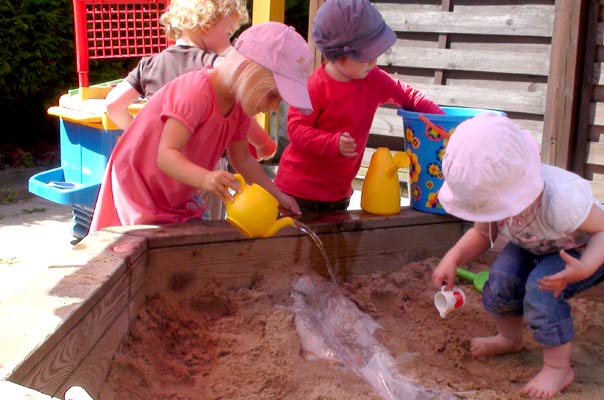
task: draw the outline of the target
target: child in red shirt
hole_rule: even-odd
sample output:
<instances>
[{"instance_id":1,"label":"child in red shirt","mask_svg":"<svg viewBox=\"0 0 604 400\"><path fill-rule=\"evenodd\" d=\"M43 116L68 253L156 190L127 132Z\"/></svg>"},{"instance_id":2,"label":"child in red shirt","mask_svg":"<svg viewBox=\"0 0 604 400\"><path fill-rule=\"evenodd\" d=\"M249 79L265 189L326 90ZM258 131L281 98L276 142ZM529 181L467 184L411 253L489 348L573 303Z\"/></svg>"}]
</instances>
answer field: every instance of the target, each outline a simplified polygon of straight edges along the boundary
<instances>
[{"instance_id":1,"label":"child in red shirt","mask_svg":"<svg viewBox=\"0 0 604 400\"><path fill-rule=\"evenodd\" d=\"M367 0L327 0L319 9L314 21L312 37L317 47L325 57L325 61L309 78L308 87L314 111L307 116L294 107L290 107L288 113L288 134L290 142L281 156L275 182L280 189L296 199L303 213L347 210L353 190L352 182L359 169L367 142L371 125L378 106L389 103L408 110L429 113L443 113L437 104L420 91L394 78L376 66L377 58L391 47L396 40L396 35L386 24L378 10Z\"/></svg>"}]
</instances>

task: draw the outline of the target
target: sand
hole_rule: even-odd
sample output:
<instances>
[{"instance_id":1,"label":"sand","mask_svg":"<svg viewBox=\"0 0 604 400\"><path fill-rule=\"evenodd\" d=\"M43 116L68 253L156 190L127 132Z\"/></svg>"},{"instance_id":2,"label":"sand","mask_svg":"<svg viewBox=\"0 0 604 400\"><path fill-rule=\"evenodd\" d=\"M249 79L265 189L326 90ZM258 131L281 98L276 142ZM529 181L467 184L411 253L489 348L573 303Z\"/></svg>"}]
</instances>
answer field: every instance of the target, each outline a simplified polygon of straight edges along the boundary
<instances>
[{"instance_id":1,"label":"sand","mask_svg":"<svg viewBox=\"0 0 604 400\"><path fill-rule=\"evenodd\" d=\"M438 260L428 259L403 266L396 272L349 277L338 285L341 295L358 307L357 312L377 324L372 343L350 359L323 358L303 347L297 326L292 287L301 277L293 273L289 280L275 280L270 276L261 276L251 287L235 289L223 288L216 281L195 289L194 293L167 292L148 298L129 335L115 356L100 399L307 399L320 400L343 399L388 399L356 367L366 361L364 351L379 347L394 363L388 367L392 373L420 389L417 398L504 399L520 399L519 391L541 368L541 350L526 330L526 345L520 353L489 358L473 359L468 351L471 336L495 334L495 324L482 307L481 296L469 282L459 282L467 297L465 306L441 319L433 303L434 292L430 276ZM576 331L573 352L573 365L576 376L574 383L555 399L561 400L579 399L592 400L604 398L604 346L601 339L604 328L604 304L585 299L572 299ZM487 269L487 265L473 264L465 267L475 272ZM322 277L310 275L314 282L332 285ZM319 312L327 314L327 307Z\"/></svg>"}]
</instances>

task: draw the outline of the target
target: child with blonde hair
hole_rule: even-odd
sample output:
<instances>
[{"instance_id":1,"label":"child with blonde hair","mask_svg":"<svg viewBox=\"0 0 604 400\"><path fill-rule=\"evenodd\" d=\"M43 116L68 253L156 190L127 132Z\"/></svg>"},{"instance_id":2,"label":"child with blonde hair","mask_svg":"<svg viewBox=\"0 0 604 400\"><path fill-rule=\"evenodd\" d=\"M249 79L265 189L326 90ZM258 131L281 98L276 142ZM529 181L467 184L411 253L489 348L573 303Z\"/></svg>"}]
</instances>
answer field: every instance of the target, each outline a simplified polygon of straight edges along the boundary
<instances>
[{"instance_id":1,"label":"child with blonde hair","mask_svg":"<svg viewBox=\"0 0 604 400\"><path fill-rule=\"evenodd\" d=\"M377 9L367 0L326 0L318 10L313 24L312 39L326 59L309 78L309 89L314 111L309 116L292 107L288 112L287 132L290 142L281 156L275 182L280 189L295 197L304 213L342 211L347 209L353 192L352 183L360 168L375 112L380 105L391 104L413 111L443 114L439 106L423 93L394 78L376 66L377 58L391 47L396 41L396 35L388 26Z\"/></svg>"},{"instance_id":2,"label":"child with blonde hair","mask_svg":"<svg viewBox=\"0 0 604 400\"><path fill-rule=\"evenodd\" d=\"M105 102L109 118L122 129L126 129L133 118L127 107L140 97L148 99L165 84L184 73L201 66L213 65L219 57L231 46L230 38L241 25L248 22L249 18L245 0L172 0L166 11L160 18L160 22L164 27L166 36L175 43L157 54L141 58L135 69L107 95Z\"/></svg>"},{"instance_id":3,"label":"child with blonde hair","mask_svg":"<svg viewBox=\"0 0 604 400\"><path fill-rule=\"evenodd\" d=\"M147 100L165 84L184 73L201 66L210 66L220 61L224 53L231 45L230 39L240 26L250 21L245 0L172 0L166 11L160 18L160 22L164 27L167 38L176 42L158 54L142 58L136 67L129 73L127 77L110 91L105 100L107 114L112 121L125 130L133 119L133 115L129 111L129 106L140 97ZM253 120L248 133L251 153L259 160L271 158L276 152L277 145L258 123ZM225 211L221 201L204 193L210 219L223 219ZM227 158L221 157L214 168L223 170L227 170Z\"/></svg>"},{"instance_id":4,"label":"child with blonde hair","mask_svg":"<svg viewBox=\"0 0 604 400\"><path fill-rule=\"evenodd\" d=\"M111 154L104 177L91 225L91 232L110 226L141 224L177 223L203 219L206 206L201 198L194 194L206 190L226 202L233 198L228 189L237 190L238 184L232 173L212 169L226 148L234 169L243 175L245 181L261 185L278 200L282 211L297 216L300 212L295 200L278 189L249 152L246 136L254 114L278 109L282 99L291 105L310 112L312 108L306 86L312 60L310 49L304 39L292 28L276 22L254 25L242 33L223 61L213 68L205 67L196 69L184 74L168 83L156 93L129 126Z\"/></svg>"},{"instance_id":5,"label":"child with blonde hair","mask_svg":"<svg viewBox=\"0 0 604 400\"><path fill-rule=\"evenodd\" d=\"M433 284L440 289L443 284L450 290L455 280L457 266L475 260L491 247L498 234L503 235L509 241L490 269L489 278L483 290L483 306L494 317L499 331L495 336L474 338L470 343L473 357L492 356L520 351L523 343L523 326L525 320L537 342L543 346L543 366L539 373L523 387L522 395L542 399L551 398L573 382L574 374L571 365L571 342L575 334L568 299L600 282L604 276L604 212L592 193L589 182L566 170L541 163L538 146L532 136L506 117L485 113L461 123L449 140L443 160L444 183L439 192L439 200L447 212L474 224L444 256L432 275Z\"/></svg>"}]
</instances>

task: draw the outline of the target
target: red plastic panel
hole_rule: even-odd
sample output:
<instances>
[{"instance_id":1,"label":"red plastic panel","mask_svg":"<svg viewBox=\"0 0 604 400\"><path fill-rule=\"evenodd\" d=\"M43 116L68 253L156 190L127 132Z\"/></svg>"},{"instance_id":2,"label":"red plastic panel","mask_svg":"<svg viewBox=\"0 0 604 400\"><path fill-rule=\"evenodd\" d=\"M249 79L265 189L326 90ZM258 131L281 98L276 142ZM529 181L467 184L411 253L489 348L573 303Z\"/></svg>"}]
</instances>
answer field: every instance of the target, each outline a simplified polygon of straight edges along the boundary
<instances>
[{"instance_id":1,"label":"red plastic panel","mask_svg":"<svg viewBox=\"0 0 604 400\"><path fill-rule=\"evenodd\" d=\"M139 57L157 53L167 47L168 41L159 22L159 18L169 4L169 0L74 0L74 14L77 66L80 86L88 86L89 59L98 59L132 57Z\"/></svg>"}]
</instances>

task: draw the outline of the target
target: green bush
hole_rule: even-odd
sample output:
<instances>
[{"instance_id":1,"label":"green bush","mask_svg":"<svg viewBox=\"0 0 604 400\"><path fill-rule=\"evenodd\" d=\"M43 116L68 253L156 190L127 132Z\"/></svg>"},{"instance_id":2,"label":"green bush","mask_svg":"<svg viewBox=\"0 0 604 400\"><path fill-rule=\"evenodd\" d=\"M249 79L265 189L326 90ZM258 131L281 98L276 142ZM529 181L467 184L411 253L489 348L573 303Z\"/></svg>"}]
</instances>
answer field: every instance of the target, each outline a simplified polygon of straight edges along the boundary
<instances>
[{"instance_id":1,"label":"green bush","mask_svg":"<svg viewBox=\"0 0 604 400\"><path fill-rule=\"evenodd\" d=\"M0 116L5 125L10 122L18 126L18 129L4 131L0 137L0 143L27 144L45 141L57 141L58 136L57 119L46 114L47 107L58 104L59 97L70 89L78 86L75 58L75 49L73 29L73 14L71 0L0 0L0 23L3 28L0 32ZM100 82L122 77L132 66L133 58L108 62L91 62L90 82Z\"/></svg>"},{"instance_id":2,"label":"green bush","mask_svg":"<svg viewBox=\"0 0 604 400\"><path fill-rule=\"evenodd\" d=\"M2 139L4 143L27 143L40 136L44 137L50 134L56 134L56 124L49 124L50 120L46 118L46 108L56 101L60 92L73 85L75 76L73 72L74 56L72 8L70 0L30 0L14 1L0 0L0 24L4 27L0 32L0 114L5 124L9 121L20 127L16 130L3 132Z\"/></svg>"}]
</instances>

